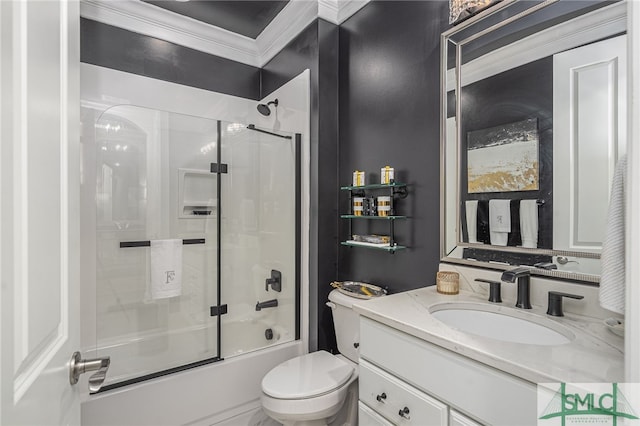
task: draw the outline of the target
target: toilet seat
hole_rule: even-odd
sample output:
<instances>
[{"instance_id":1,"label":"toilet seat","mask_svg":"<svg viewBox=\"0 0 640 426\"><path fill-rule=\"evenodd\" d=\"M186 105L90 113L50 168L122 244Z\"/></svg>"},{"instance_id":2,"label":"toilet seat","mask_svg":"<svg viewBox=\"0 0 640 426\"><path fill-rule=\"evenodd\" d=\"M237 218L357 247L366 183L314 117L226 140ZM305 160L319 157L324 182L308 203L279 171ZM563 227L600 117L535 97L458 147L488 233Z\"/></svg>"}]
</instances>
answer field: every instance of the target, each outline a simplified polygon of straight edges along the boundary
<instances>
[{"instance_id":1,"label":"toilet seat","mask_svg":"<svg viewBox=\"0 0 640 426\"><path fill-rule=\"evenodd\" d=\"M317 397L331 392L341 387L350 380L354 373L354 367L344 360L325 351L318 351L294 358L279 365L270 371L262 380L262 392L272 398L287 400L297 400Z\"/></svg>"},{"instance_id":2,"label":"toilet seat","mask_svg":"<svg viewBox=\"0 0 640 426\"><path fill-rule=\"evenodd\" d=\"M347 395L353 395L349 397L354 399L353 403L357 405L357 390L358 368L356 364L340 355L329 355L341 360L341 361L350 366L353 371L347 381L337 388L316 396L297 399L284 399L272 397L263 391L261 397L261 404L264 412L272 418L285 425L316 424L326 425L326 420L335 416L342 407L347 399Z\"/></svg>"}]
</instances>

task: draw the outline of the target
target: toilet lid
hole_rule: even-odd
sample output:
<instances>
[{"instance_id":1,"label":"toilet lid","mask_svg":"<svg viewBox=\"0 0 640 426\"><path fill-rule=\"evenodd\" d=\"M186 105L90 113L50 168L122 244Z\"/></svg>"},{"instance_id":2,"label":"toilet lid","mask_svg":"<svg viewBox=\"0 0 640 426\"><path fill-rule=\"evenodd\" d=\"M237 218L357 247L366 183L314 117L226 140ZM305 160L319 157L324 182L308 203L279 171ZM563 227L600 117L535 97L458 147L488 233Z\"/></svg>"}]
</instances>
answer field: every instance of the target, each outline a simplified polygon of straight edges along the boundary
<instances>
[{"instance_id":1,"label":"toilet lid","mask_svg":"<svg viewBox=\"0 0 640 426\"><path fill-rule=\"evenodd\" d=\"M325 351L318 351L286 361L271 370L262 380L262 391L272 397L282 399L300 399L314 397L331 391L338 388L348 381L354 370L353 366Z\"/></svg>"}]
</instances>

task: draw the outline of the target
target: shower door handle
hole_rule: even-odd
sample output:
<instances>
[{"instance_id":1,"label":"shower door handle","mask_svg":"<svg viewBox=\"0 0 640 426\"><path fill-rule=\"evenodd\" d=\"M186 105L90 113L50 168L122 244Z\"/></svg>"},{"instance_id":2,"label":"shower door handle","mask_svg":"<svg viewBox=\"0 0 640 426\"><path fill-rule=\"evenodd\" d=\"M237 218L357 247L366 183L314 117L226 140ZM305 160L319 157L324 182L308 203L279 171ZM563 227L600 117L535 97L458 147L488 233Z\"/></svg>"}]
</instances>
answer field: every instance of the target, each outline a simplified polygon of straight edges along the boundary
<instances>
[{"instance_id":1,"label":"shower door handle","mask_svg":"<svg viewBox=\"0 0 640 426\"><path fill-rule=\"evenodd\" d=\"M92 394L99 391L106 377L107 371L110 365L110 357L105 357L83 360L80 353L76 351L72 356L69 366L69 377L71 385L75 385L78 381L81 374L86 372L97 371L96 373L89 377L89 389Z\"/></svg>"}]
</instances>

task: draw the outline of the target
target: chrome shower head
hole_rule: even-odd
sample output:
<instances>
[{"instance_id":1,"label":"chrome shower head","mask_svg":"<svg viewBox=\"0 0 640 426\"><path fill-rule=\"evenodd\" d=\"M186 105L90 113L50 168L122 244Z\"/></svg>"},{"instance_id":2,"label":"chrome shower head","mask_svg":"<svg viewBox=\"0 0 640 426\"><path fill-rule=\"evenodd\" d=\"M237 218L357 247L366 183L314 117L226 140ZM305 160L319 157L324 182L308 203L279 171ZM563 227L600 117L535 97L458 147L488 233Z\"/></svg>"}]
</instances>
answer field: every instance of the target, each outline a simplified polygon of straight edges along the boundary
<instances>
[{"instance_id":1,"label":"chrome shower head","mask_svg":"<svg viewBox=\"0 0 640 426\"><path fill-rule=\"evenodd\" d=\"M269 102L265 104L258 104L257 108L260 113L265 116L269 116L271 113L271 109L270 111L269 105L273 104L275 108L276 107L278 106L278 99Z\"/></svg>"}]
</instances>

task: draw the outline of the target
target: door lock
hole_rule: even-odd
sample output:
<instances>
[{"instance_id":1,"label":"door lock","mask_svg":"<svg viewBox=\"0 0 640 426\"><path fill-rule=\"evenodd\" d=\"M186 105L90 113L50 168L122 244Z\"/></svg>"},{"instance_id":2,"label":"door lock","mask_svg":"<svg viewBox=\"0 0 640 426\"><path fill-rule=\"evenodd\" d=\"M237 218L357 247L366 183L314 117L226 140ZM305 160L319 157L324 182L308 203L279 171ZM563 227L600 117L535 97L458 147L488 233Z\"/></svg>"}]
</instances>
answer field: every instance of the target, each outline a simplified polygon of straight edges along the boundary
<instances>
[{"instance_id":1,"label":"door lock","mask_svg":"<svg viewBox=\"0 0 640 426\"><path fill-rule=\"evenodd\" d=\"M78 381L81 374L92 371L97 371L96 373L89 377L89 389L92 394L99 391L106 377L107 371L110 365L110 357L82 360L80 352L76 351L72 356L69 365L69 379L71 385L75 385Z\"/></svg>"}]
</instances>

